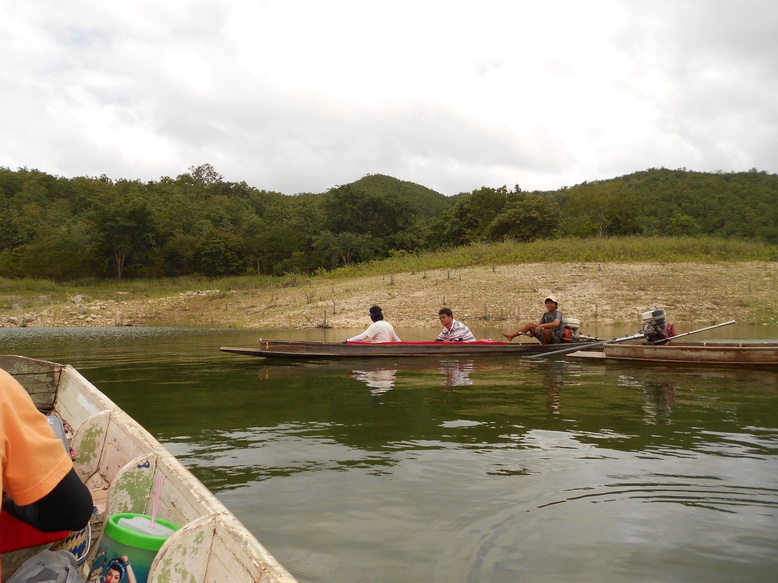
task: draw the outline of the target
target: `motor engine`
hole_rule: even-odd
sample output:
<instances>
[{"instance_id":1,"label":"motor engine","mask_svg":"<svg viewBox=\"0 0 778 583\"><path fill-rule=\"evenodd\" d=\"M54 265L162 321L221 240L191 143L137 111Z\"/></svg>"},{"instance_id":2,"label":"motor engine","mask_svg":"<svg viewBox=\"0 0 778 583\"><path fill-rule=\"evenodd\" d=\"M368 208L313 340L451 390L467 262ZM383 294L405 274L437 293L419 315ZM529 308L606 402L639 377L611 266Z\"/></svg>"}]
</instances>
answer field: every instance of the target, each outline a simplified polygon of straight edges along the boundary
<instances>
[{"instance_id":1,"label":"motor engine","mask_svg":"<svg viewBox=\"0 0 778 583\"><path fill-rule=\"evenodd\" d=\"M661 309L652 309L642 314L642 327L641 331L645 336L649 344L657 343L675 335L675 329L673 323L667 323L665 311Z\"/></svg>"},{"instance_id":2,"label":"motor engine","mask_svg":"<svg viewBox=\"0 0 778 583\"><path fill-rule=\"evenodd\" d=\"M564 317L563 322L562 342L576 342L580 340L579 333L578 331L581 324L580 319Z\"/></svg>"}]
</instances>

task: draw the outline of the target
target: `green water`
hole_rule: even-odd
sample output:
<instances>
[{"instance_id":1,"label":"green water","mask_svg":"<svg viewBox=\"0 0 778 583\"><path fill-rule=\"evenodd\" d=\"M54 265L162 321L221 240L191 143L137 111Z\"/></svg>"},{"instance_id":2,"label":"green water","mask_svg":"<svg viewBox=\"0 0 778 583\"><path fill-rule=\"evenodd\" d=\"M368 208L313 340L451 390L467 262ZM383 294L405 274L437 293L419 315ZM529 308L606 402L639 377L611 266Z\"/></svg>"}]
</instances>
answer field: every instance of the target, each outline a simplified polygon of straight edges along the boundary
<instances>
[{"instance_id":1,"label":"green water","mask_svg":"<svg viewBox=\"0 0 778 583\"><path fill-rule=\"evenodd\" d=\"M692 368L504 358L347 361L311 363L279 362L221 353L218 346L253 346L261 333L244 331L119 328L111 329L0 329L0 351L73 364L93 383L140 422L205 483L297 578L304 582L380 582L755 581L775 580L778 558L778 372L714 368ZM268 337L341 337L343 330L264 334ZM429 331L402 331L401 337L421 340ZM753 337L753 329L731 329L727 335ZM776 330L758 329L761 338L775 338Z\"/></svg>"}]
</instances>

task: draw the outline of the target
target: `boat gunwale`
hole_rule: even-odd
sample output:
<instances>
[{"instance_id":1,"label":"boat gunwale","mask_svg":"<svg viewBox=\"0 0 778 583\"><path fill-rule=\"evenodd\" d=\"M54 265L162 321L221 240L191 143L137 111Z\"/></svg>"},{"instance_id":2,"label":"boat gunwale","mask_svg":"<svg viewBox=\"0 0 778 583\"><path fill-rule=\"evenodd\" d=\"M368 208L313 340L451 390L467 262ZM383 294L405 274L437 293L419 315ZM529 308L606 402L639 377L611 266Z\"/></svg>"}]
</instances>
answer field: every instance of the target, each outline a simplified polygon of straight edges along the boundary
<instances>
[{"instance_id":1,"label":"boat gunwale","mask_svg":"<svg viewBox=\"0 0 778 583\"><path fill-rule=\"evenodd\" d=\"M707 342L668 343L663 345L637 344L607 345L603 347L603 355L605 359L638 362L650 362L668 364L758 366L770 367L778 365L778 343L753 341L739 342Z\"/></svg>"},{"instance_id":2,"label":"boat gunwale","mask_svg":"<svg viewBox=\"0 0 778 583\"><path fill-rule=\"evenodd\" d=\"M534 342L515 343L496 341L453 342L417 341L379 343L360 342L347 343L289 340L260 339L258 348L249 348L222 346L220 351L269 358L296 358L300 359L331 358L369 358L400 357L421 358L428 357L523 355L551 352L559 349L560 344L542 344ZM580 345L582 350L596 341L584 341L564 343L566 345Z\"/></svg>"}]
</instances>

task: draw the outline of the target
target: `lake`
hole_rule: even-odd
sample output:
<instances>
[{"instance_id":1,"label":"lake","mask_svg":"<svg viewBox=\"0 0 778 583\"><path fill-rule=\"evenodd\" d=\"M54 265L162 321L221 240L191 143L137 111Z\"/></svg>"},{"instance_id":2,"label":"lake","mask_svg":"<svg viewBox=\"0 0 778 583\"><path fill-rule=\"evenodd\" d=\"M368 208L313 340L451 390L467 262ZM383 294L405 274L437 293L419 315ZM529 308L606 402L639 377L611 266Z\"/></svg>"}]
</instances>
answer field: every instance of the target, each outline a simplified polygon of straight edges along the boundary
<instances>
[{"instance_id":1,"label":"lake","mask_svg":"<svg viewBox=\"0 0 778 583\"><path fill-rule=\"evenodd\" d=\"M219 346L255 346L259 338L342 339L356 331L313 330L296 332L157 328L27 329L0 329L0 351L71 364L145 427L220 498L290 572L303 582L465 582L470 583L600 581L774 581L778 560L778 372L718 367L675 367L499 357L310 362L274 361L222 353ZM777 338L776 327L731 326L703 338ZM438 330L397 330L405 340L430 339ZM607 338L636 330L587 330ZM499 337L496 329L473 329L478 337Z\"/></svg>"}]
</instances>

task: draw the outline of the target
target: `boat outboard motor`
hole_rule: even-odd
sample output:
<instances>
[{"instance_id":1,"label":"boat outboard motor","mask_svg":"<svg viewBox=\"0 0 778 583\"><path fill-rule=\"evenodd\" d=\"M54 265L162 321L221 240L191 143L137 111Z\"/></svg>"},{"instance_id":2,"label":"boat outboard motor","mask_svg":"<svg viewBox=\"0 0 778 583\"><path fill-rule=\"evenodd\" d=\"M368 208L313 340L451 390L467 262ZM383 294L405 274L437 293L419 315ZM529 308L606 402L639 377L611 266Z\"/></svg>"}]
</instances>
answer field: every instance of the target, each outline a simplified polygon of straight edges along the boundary
<instances>
[{"instance_id":1,"label":"boat outboard motor","mask_svg":"<svg viewBox=\"0 0 778 583\"><path fill-rule=\"evenodd\" d=\"M579 329L581 324L580 320L576 318L564 317L563 320L563 327L562 342L577 342L580 340L579 333Z\"/></svg>"},{"instance_id":2,"label":"boat outboard motor","mask_svg":"<svg viewBox=\"0 0 778 583\"><path fill-rule=\"evenodd\" d=\"M641 314L643 322L641 331L645 336L649 344L653 344L666 339L673 334L669 333L668 327L665 316L665 311L661 309L652 309Z\"/></svg>"}]
</instances>

